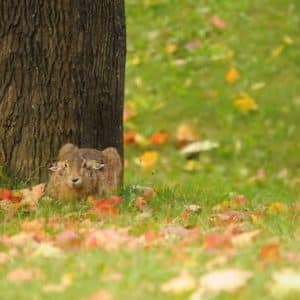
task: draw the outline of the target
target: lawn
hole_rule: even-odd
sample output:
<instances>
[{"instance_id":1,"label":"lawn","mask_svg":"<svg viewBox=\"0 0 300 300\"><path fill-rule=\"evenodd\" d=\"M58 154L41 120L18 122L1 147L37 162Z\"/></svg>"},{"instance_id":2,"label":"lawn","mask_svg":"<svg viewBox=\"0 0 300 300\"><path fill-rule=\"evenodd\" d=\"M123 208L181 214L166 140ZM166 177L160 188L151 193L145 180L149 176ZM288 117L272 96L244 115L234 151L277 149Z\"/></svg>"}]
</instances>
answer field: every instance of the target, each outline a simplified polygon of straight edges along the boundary
<instances>
[{"instance_id":1,"label":"lawn","mask_svg":"<svg viewBox=\"0 0 300 300\"><path fill-rule=\"evenodd\" d=\"M299 123L300 115L300 46L299 31L300 2L296 0L217 0L126 0L128 44L125 127L125 185L121 204L108 214L90 211L90 203L68 203L54 202L45 196L35 211L18 210L14 215L2 209L0 228L0 299L88 299L92 300L129 299L188 299L192 300L215 299L300 299L300 155ZM186 144L197 143L189 154L182 154Z\"/></svg>"}]
</instances>

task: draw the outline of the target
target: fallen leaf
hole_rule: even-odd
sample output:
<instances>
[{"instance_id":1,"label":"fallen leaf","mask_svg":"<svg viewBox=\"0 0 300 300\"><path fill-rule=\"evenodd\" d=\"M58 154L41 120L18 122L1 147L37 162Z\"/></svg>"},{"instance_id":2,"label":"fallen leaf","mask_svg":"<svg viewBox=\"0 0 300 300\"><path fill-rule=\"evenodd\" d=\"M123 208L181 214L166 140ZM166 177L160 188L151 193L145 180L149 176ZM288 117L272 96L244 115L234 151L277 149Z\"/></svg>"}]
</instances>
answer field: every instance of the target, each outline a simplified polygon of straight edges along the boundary
<instances>
[{"instance_id":1,"label":"fallen leaf","mask_svg":"<svg viewBox=\"0 0 300 300\"><path fill-rule=\"evenodd\" d=\"M242 195L236 195L233 200L238 206L241 206L247 204L249 201L246 196L245 196L241 194Z\"/></svg>"},{"instance_id":2,"label":"fallen leaf","mask_svg":"<svg viewBox=\"0 0 300 300\"><path fill-rule=\"evenodd\" d=\"M284 49L284 45L280 45L278 46L272 50L271 55L271 59L277 58L277 57L281 55Z\"/></svg>"},{"instance_id":3,"label":"fallen leaf","mask_svg":"<svg viewBox=\"0 0 300 300\"><path fill-rule=\"evenodd\" d=\"M124 135L124 142L126 145L135 144L136 142L136 133L134 132L125 132Z\"/></svg>"},{"instance_id":4,"label":"fallen leaf","mask_svg":"<svg viewBox=\"0 0 300 300\"><path fill-rule=\"evenodd\" d=\"M91 295L88 299L91 300L112 300L113 298L112 294L107 290L101 289Z\"/></svg>"},{"instance_id":5,"label":"fallen leaf","mask_svg":"<svg viewBox=\"0 0 300 300\"><path fill-rule=\"evenodd\" d=\"M139 164L143 169L147 170L153 168L156 164L158 160L159 156L159 153L156 151L145 151L140 157L135 160L137 164Z\"/></svg>"},{"instance_id":6,"label":"fallen leaf","mask_svg":"<svg viewBox=\"0 0 300 300\"><path fill-rule=\"evenodd\" d=\"M85 246L87 249L102 248L107 251L117 250L121 247L134 248L141 245L142 241L136 237L129 236L128 232L128 228L121 228L117 229L113 228L104 228L106 229L98 230L92 232L86 237L85 242Z\"/></svg>"},{"instance_id":7,"label":"fallen leaf","mask_svg":"<svg viewBox=\"0 0 300 300\"><path fill-rule=\"evenodd\" d=\"M236 68L232 67L231 67L226 74L226 82L230 84L234 84L240 77L239 73Z\"/></svg>"},{"instance_id":8,"label":"fallen leaf","mask_svg":"<svg viewBox=\"0 0 300 300\"><path fill-rule=\"evenodd\" d=\"M101 217L107 215L118 215L119 213L119 209L117 206L124 200L120 197L116 196L112 196L112 197L96 201L90 211L97 214L97 215Z\"/></svg>"},{"instance_id":9,"label":"fallen leaf","mask_svg":"<svg viewBox=\"0 0 300 300\"><path fill-rule=\"evenodd\" d=\"M240 269L231 268L227 269L222 269L215 271L210 272L204 275L200 279L200 284L202 288L210 292L219 293L224 291L232 293L236 291L245 285L248 280L252 277L252 272Z\"/></svg>"},{"instance_id":10,"label":"fallen leaf","mask_svg":"<svg viewBox=\"0 0 300 300\"><path fill-rule=\"evenodd\" d=\"M152 144L155 145L161 145L167 142L169 136L167 132L161 131L157 131L159 132L154 133L151 137L150 139Z\"/></svg>"},{"instance_id":11,"label":"fallen leaf","mask_svg":"<svg viewBox=\"0 0 300 300\"><path fill-rule=\"evenodd\" d=\"M232 246L231 240L229 236L227 235L222 234L218 233L212 233L214 234L210 234L204 237L204 246L205 250L209 251L213 251L222 249L227 248Z\"/></svg>"},{"instance_id":12,"label":"fallen leaf","mask_svg":"<svg viewBox=\"0 0 300 300\"><path fill-rule=\"evenodd\" d=\"M167 44L165 47L165 52L168 54L172 54L176 52L177 50L177 45L175 44Z\"/></svg>"},{"instance_id":13,"label":"fallen leaf","mask_svg":"<svg viewBox=\"0 0 300 300\"><path fill-rule=\"evenodd\" d=\"M63 231L56 236L56 244L60 246L61 247L68 247L77 248L80 246L81 240L79 236L75 231L70 229L67 229Z\"/></svg>"},{"instance_id":14,"label":"fallen leaf","mask_svg":"<svg viewBox=\"0 0 300 300\"><path fill-rule=\"evenodd\" d=\"M226 21L222 19L217 16L214 16L210 18L209 21L212 25L218 29L222 29L221 30L226 28L227 26L227 25Z\"/></svg>"},{"instance_id":15,"label":"fallen leaf","mask_svg":"<svg viewBox=\"0 0 300 300\"><path fill-rule=\"evenodd\" d=\"M36 278L37 277L36 275L38 274L36 270L31 269L27 269L23 268L19 267L21 268L17 268L9 272L6 277L7 279L8 280L15 283L20 283L30 281Z\"/></svg>"},{"instance_id":16,"label":"fallen leaf","mask_svg":"<svg viewBox=\"0 0 300 300\"><path fill-rule=\"evenodd\" d=\"M219 143L208 140L203 140L205 141L199 141L191 143L183 147L180 152L181 154L189 156L197 154L201 152L211 151L212 150L219 147Z\"/></svg>"},{"instance_id":17,"label":"fallen leaf","mask_svg":"<svg viewBox=\"0 0 300 300\"><path fill-rule=\"evenodd\" d=\"M178 147L181 147L189 143L193 142L197 140L199 136L198 135L195 128L191 125L186 123L183 123L179 125L176 131L176 142Z\"/></svg>"},{"instance_id":18,"label":"fallen leaf","mask_svg":"<svg viewBox=\"0 0 300 300\"><path fill-rule=\"evenodd\" d=\"M247 94L246 93L242 93L234 102L234 107L235 105L236 109L243 113L246 113L259 110L258 109L258 106L254 99Z\"/></svg>"},{"instance_id":19,"label":"fallen leaf","mask_svg":"<svg viewBox=\"0 0 300 300\"><path fill-rule=\"evenodd\" d=\"M272 243L262 246L262 247L260 251L260 256L262 260L271 262L276 261L280 258L280 245L277 243Z\"/></svg>"},{"instance_id":20,"label":"fallen leaf","mask_svg":"<svg viewBox=\"0 0 300 300\"><path fill-rule=\"evenodd\" d=\"M187 292L193 290L196 286L196 282L195 278L190 275L186 272L182 272L180 275L175 277L164 283L161 287L161 291L170 293L179 294Z\"/></svg>"},{"instance_id":21,"label":"fallen leaf","mask_svg":"<svg viewBox=\"0 0 300 300\"><path fill-rule=\"evenodd\" d=\"M288 45L293 45L294 43L294 42L293 38L288 35L284 35L283 38L284 43Z\"/></svg>"},{"instance_id":22,"label":"fallen leaf","mask_svg":"<svg viewBox=\"0 0 300 300\"><path fill-rule=\"evenodd\" d=\"M12 190L6 188L2 188L1 190L0 188L0 201L8 201L14 203L19 203L22 199L21 194L17 192L13 192Z\"/></svg>"},{"instance_id":23,"label":"fallen leaf","mask_svg":"<svg viewBox=\"0 0 300 300\"><path fill-rule=\"evenodd\" d=\"M271 203L268 208L268 212L274 214L286 213L288 210L288 208L286 204L279 202L273 202L275 203Z\"/></svg>"}]
</instances>

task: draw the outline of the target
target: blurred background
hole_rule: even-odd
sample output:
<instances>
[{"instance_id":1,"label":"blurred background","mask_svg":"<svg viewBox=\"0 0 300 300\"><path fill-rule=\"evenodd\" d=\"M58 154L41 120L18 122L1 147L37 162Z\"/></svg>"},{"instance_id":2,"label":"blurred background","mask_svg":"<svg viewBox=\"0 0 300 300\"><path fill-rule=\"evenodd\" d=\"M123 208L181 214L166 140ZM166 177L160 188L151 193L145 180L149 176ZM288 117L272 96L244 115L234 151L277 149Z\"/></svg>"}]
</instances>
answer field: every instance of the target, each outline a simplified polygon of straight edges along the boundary
<instances>
[{"instance_id":1,"label":"blurred background","mask_svg":"<svg viewBox=\"0 0 300 300\"><path fill-rule=\"evenodd\" d=\"M237 0L206 0L202 1L188 0L127 0L127 21L128 45L125 121L126 183L138 183L180 186L185 189L213 190L222 194L235 189L255 195L257 189L266 190L266 196L273 192L277 195L296 192L299 181L299 140L300 98L299 79L300 71L299 28L300 2L296 0Z\"/></svg>"}]
</instances>

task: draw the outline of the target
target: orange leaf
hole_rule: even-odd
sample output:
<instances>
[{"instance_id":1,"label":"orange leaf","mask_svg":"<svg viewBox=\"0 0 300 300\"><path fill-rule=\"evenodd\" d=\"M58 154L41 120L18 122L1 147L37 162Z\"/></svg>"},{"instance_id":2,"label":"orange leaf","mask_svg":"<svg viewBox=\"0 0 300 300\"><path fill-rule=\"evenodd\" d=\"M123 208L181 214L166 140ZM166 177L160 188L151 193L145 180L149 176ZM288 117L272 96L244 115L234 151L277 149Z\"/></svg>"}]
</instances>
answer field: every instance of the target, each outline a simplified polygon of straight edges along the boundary
<instances>
[{"instance_id":1,"label":"orange leaf","mask_svg":"<svg viewBox=\"0 0 300 300\"><path fill-rule=\"evenodd\" d=\"M226 75L226 82L230 84L234 84L239 78L240 77L239 73L236 68L232 67L228 70L228 71Z\"/></svg>"},{"instance_id":2,"label":"orange leaf","mask_svg":"<svg viewBox=\"0 0 300 300\"><path fill-rule=\"evenodd\" d=\"M136 133L134 132L127 132L125 133L124 134L124 142L126 145L131 144L137 143L136 142Z\"/></svg>"},{"instance_id":3,"label":"orange leaf","mask_svg":"<svg viewBox=\"0 0 300 300\"><path fill-rule=\"evenodd\" d=\"M204 248L209 251L213 250L226 248L231 246L231 242L228 236L223 235L225 234L220 234L214 233L216 234L211 234L206 236L204 240Z\"/></svg>"},{"instance_id":4,"label":"orange leaf","mask_svg":"<svg viewBox=\"0 0 300 300\"><path fill-rule=\"evenodd\" d=\"M272 243L265 245L261 248L260 253L261 258L265 261L275 261L279 259L280 257L280 253L279 244L277 243Z\"/></svg>"},{"instance_id":5,"label":"orange leaf","mask_svg":"<svg viewBox=\"0 0 300 300\"><path fill-rule=\"evenodd\" d=\"M3 188L1 189L0 190L0 200L10 200L13 195L11 190L9 189Z\"/></svg>"},{"instance_id":6,"label":"orange leaf","mask_svg":"<svg viewBox=\"0 0 300 300\"><path fill-rule=\"evenodd\" d=\"M106 215L115 215L119 214L119 208L116 206L119 205L122 201L123 200L121 197L113 196L112 197L100 200L95 203L91 210L97 214L101 216Z\"/></svg>"},{"instance_id":7,"label":"orange leaf","mask_svg":"<svg viewBox=\"0 0 300 300\"><path fill-rule=\"evenodd\" d=\"M237 195L236 197L235 195L234 201L236 204L240 206L243 205L247 204L247 203L249 200L243 195Z\"/></svg>"},{"instance_id":8,"label":"orange leaf","mask_svg":"<svg viewBox=\"0 0 300 300\"><path fill-rule=\"evenodd\" d=\"M166 142L168 139L168 135L167 133L163 131L159 131L159 132L154 133L151 137L150 139L152 144L156 145L160 145L166 143Z\"/></svg>"}]
</instances>

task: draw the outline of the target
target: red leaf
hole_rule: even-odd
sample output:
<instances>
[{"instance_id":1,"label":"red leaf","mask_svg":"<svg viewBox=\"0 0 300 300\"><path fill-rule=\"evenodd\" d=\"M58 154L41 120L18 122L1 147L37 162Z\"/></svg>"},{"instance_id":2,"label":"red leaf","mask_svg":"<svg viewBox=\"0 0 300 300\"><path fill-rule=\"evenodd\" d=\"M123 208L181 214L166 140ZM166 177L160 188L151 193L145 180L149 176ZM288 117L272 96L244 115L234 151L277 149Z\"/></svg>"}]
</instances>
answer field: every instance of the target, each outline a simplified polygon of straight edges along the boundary
<instances>
[{"instance_id":1,"label":"red leaf","mask_svg":"<svg viewBox=\"0 0 300 300\"><path fill-rule=\"evenodd\" d=\"M124 200L120 197L116 196L112 196L112 197L100 200L95 203L92 209L92 211L93 211L100 215L115 215L119 214L119 210L117 206L118 205Z\"/></svg>"},{"instance_id":2,"label":"red leaf","mask_svg":"<svg viewBox=\"0 0 300 300\"><path fill-rule=\"evenodd\" d=\"M234 198L234 202L239 205L243 205L247 204L248 200L244 195L238 195Z\"/></svg>"},{"instance_id":3,"label":"red leaf","mask_svg":"<svg viewBox=\"0 0 300 300\"><path fill-rule=\"evenodd\" d=\"M214 250L219 249L226 248L231 246L231 242L229 237L224 235L225 234L221 234L213 233L215 234L211 234L205 237L204 242L204 246L206 250Z\"/></svg>"},{"instance_id":4,"label":"red leaf","mask_svg":"<svg viewBox=\"0 0 300 300\"><path fill-rule=\"evenodd\" d=\"M4 200L4 199L8 200L12 200L11 199L13 195L11 190L4 188L2 189L0 189L0 200Z\"/></svg>"}]
</instances>

